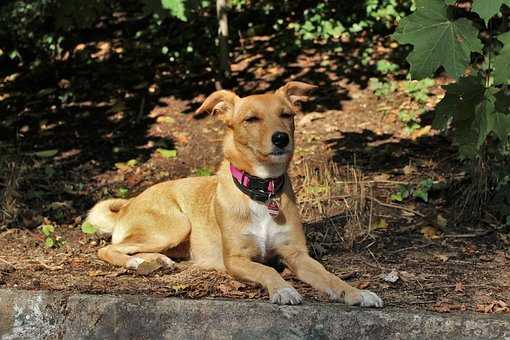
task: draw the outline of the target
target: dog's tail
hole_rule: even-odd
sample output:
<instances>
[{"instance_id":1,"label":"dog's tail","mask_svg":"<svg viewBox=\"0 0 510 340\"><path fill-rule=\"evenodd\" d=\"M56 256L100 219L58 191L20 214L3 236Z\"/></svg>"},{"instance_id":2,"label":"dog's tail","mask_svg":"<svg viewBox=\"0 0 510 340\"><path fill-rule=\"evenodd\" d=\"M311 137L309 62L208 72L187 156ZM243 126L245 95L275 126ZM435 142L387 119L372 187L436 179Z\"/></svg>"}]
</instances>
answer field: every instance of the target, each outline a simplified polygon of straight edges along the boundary
<instances>
[{"instance_id":1,"label":"dog's tail","mask_svg":"<svg viewBox=\"0 0 510 340\"><path fill-rule=\"evenodd\" d=\"M117 218L117 214L119 211L129 200L125 199L107 199L96 204L89 212L86 221L91 224L101 233L107 234L111 234L115 226Z\"/></svg>"}]
</instances>

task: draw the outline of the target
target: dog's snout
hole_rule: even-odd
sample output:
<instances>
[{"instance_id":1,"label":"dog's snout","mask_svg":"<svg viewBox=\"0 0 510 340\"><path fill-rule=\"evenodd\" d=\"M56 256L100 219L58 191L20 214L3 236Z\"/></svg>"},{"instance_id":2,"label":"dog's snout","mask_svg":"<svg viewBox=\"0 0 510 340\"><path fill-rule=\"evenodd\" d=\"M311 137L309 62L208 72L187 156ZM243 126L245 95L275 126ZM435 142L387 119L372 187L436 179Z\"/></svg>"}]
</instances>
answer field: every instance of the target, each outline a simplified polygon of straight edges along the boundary
<instances>
[{"instance_id":1,"label":"dog's snout","mask_svg":"<svg viewBox=\"0 0 510 340\"><path fill-rule=\"evenodd\" d=\"M280 148L282 148L286 147L289 143L290 139L288 134L284 132L277 132L272 135L272 143L276 146Z\"/></svg>"}]
</instances>

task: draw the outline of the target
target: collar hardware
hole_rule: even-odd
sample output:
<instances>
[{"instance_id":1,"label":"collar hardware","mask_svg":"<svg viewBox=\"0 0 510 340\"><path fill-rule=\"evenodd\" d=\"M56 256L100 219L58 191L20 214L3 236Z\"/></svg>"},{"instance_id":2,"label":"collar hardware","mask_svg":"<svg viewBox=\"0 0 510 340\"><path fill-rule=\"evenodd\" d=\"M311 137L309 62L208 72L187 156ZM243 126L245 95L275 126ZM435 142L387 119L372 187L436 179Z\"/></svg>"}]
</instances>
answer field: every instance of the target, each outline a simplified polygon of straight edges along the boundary
<instances>
[{"instance_id":1,"label":"collar hardware","mask_svg":"<svg viewBox=\"0 0 510 340\"><path fill-rule=\"evenodd\" d=\"M244 194L248 195L251 199L262 202L266 202L270 200L282 190L285 182L285 176L283 175L279 177L265 179L250 175L244 171L239 169L230 163L230 170L233 180L236 185Z\"/></svg>"}]
</instances>

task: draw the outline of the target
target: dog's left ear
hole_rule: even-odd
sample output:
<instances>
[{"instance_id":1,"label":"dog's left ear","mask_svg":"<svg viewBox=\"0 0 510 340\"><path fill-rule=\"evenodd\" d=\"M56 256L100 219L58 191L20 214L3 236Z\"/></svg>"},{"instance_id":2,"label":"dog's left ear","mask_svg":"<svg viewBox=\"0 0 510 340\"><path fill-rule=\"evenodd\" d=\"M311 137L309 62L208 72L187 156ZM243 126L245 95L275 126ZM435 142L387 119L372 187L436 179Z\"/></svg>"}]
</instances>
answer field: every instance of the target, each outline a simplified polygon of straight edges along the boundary
<instances>
[{"instance_id":1,"label":"dog's left ear","mask_svg":"<svg viewBox=\"0 0 510 340\"><path fill-rule=\"evenodd\" d=\"M197 114L203 113L205 112L213 114L226 114L232 112L234 108L236 102L239 98L234 92L225 90L219 90L209 95L199 108L194 112Z\"/></svg>"},{"instance_id":2,"label":"dog's left ear","mask_svg":"<svg viewBox=\"0 0 510 340\"><path fill-rule=\"evenodd\" d=\"M317 86L297 81L292 81L279 88L276 92L277 95L280 95L287 99L293 106L299 101L303 101L308 99L309 93L316 89Z\"/></svg>"}]
</instances>

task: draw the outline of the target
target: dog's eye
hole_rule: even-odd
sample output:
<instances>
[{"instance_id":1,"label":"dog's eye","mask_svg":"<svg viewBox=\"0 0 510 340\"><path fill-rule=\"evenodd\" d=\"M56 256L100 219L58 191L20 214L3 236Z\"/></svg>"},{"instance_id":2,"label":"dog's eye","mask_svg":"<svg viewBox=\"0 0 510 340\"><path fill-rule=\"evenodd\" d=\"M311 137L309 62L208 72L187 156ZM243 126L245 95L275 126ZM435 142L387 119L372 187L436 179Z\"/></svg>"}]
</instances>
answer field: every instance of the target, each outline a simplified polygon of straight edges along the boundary
<instances>
[{"instance_id":1,"label":"dog's eye","mask_svg":"<svg viewBox=\"0 0 510 340\"><path fill-rule=\"evenodd\" d=\"M279 116L284 119L289 119L293 117L293 114L287 113L283 113Z\"/></svg>"},{"instance_id":2,"label":"dog's eye","mask_svg":"<svg viewBox=\"0 0 510 340\"><path fill-rule=\"evenodd\" d=\"M253 117L250 117L246 119L245 118L245 122L252 123L260 121L260 118L256 116L251 116Z\"/></svg>"}]
</instances>

